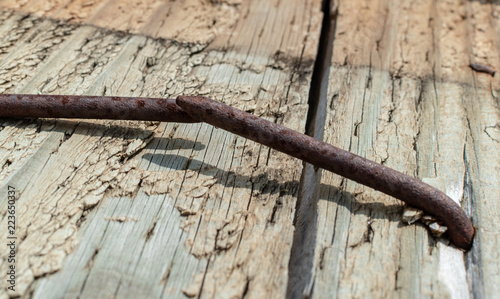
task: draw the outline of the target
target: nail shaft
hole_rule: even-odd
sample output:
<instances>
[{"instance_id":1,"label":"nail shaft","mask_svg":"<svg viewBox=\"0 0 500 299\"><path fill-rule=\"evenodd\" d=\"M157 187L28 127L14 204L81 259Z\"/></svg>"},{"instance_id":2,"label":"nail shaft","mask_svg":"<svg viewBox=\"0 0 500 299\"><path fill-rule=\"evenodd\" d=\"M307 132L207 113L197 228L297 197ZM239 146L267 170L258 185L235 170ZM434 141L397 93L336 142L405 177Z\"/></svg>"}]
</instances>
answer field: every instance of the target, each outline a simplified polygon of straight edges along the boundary
<instances>
[{"instance_id":1,"label":"nail shaft","mask_svg":"<svg viewBox=\"0 0 500 299\"><path fill-rule=\"evenodd\" d=\"M474 231L472 224L460 206L445 194L429 185L407 175L382 165L295 131L245 112L203 97L193 97L179 96L176 103L190 115L194 118L252 140L340 175L399 199L414 207L421 209L444 223L448 228L447 234L452 242L460 248L467 249L471 247Z\"/></svg>"},{"instance_id":2,"label":"nail shaft","mask_svg":"<svg viewBox=\"0 0 500 299\"><path fill-rule=\"evenodd\" d=\"M202 121L257 142L360 183L404 201L409 205L420 209L441 221L448 227L447 235L458 248L467 249L471 247L474 234L474 229L471 222L460 206L442 192L419 180L387 167L285 127L204 97L179 96L176 100L166 99L123 97L64 96L54 95L13 95L5 94L0 96L0 117L35 118L61 118L108 119L165 121L190 123Z\"/></svg>"},{"instance_id":3,"label":"nail shaft","mask_svg":"<svg viewBox=\"0 0 500 299\"><path fill-rule=\"evenodd\" d=\"M161 99L128 97L86 96L46 95L6 94L0 94L0 117L27 118L64 118L97 119L134 120L177 122L188 123L198 122L193 119L177 106L174 99Z\"/></svg>"}]
</instances>

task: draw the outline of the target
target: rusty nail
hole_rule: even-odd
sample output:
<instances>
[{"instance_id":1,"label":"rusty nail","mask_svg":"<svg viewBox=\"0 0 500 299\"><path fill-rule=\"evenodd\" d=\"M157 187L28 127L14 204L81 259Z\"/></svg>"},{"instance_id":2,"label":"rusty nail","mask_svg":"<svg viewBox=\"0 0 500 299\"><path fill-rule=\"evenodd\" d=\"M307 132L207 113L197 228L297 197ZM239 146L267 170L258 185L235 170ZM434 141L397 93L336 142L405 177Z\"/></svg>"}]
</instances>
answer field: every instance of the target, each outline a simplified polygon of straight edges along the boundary
<instances>
[{"instance_id":1,"label":"rusty nail","mask_svg":"<svg viewBox=\"0 0 500 299\"><path fill-rule=\"evenodd\" d=\"M483 65L475 63L472 63L468 66L475 71L489 74L489 75L493 76L495 75L495 71L493 68Z\"/></svg>"},{"instance_id":2,"label":"rusty nail","mask_svg":"<svg viewBox=\"0 0 500 299\"><path fill-rule=\"evenodd\" d=\"M96 119L134 120L157 121L161 121L191 123L197 122L188 115L181 109L177 105L174 99L163 99L132 97L85 96L49 95L5 94L0 94L0 117L27 118L63 118Z\"/></svg>"},{"instance_id":3,"label":"rusty nail","mask_svg":"<svg viewBox=\"0 0 500 299\"><path fill-rule=\"evenodd\" d=\"M471 247L474 234L474 229L471 222L459 205L442 192L410 176L285 127L204 97L192 96L180 96L176 99L163 99L124 97L55 96L51 95L6 95L0 95L0 117L23 117L78 118L144 120L194 123L202 121L257 142L365 185L399 199L414 207L421 209L444 223L448 228L447 235L458 248L467 249Z\"/></svg>"},{"instance_id":4,"label":"rusty nail","mask_svg":"<svg viewBox=\"0 0 500 299\"><path fill-rule=\"evenodd\" d=\"M193 118L207 123L265 145L316 166L330 171L360 183L404 201L409 205L420 209L442 221L448 228L448 236L455 245L463 249L471 248L474 230L471 222L461 207L445 194L433 187L419 180L375 162L369 160L285 127L221 103L202 97L179 96L176 103Z\"/></svg>"}]
</instances>

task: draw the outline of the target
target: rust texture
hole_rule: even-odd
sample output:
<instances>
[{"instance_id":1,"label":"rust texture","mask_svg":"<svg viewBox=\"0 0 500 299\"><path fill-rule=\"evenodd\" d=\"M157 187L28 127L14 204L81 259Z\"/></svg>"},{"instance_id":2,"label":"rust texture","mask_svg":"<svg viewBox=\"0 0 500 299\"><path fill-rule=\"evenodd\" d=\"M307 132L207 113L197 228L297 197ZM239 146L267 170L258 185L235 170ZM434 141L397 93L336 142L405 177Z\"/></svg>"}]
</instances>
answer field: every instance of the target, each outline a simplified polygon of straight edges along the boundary
<instances>
[{"instance_id":1,"label":"rust texture","mask_svg":"<svg viewBox=\"0 0 500 299\"><path fill-rule=\"evenodd\" d=\"M8 94L0 94L0 117L27 118L64 118L97 119L134 120L177 122L188 123L198 122L193 119L177 106L174 99L163 99L128 97L88 96L46 95Z\"/></svg>"},{"instance_id":2,"label":"rust texture","mask_svg":"<svg viewBox=\"0 0 500 299\"><path fill-rule=\"evenodd\" d=\"M204 97L192 97L180 96L176 99L178 105L194 118L265 145L282 152L365 185L401 200L412 206L423 210L444 223L448 228L447 233L450 239L458 248L467 249L471 247L474 234L474 229L471 222L461 207L445 194L433 187L419 180L387 167L285 127Z\"/></svg>"},{"instance_id":3,"label":"rust texture","mask_svg":"<svg viewBox=\"0 0 500 299\"><path fill-rule=\"evenodd\" d=\"M479 72L486 73L492 76L496 75L495 74L495 70L493 68L483 65L475 63L472 63L468 66L473 70Z\"/></svg>"},{"instance_id":4,"label":"rust texture","mask_svg":"<svg viewBox=\"0 0 500 299\"><path fill-rule=\"evenodd\" d=\"M290 129L229 106L204 97L194 96L179 96L176 100L170 99L137 98L133 97L108 97L41 95L13 95L5 94L0 96L0 117L29 118L73 118L139 120L181 122L187 123L204 122L265 145L319 167L330 171L404 201L409 205L420 209L439 220L448 227L447 235L456 246L463 249L469 249L472 245L474 230L471 222L461 207L445 194L433 187L405 174Z\"/></svg>"}]
</instances>

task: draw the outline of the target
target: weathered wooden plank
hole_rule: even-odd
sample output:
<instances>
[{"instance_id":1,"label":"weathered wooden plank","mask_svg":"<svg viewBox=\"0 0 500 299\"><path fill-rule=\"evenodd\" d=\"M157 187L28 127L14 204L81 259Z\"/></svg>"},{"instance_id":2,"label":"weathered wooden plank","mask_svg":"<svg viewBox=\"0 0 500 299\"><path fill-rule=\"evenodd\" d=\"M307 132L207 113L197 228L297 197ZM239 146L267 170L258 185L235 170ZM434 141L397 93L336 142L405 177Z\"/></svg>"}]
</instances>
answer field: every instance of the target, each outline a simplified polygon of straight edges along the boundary
<instances>
[{"instance_id":1,"label":"weathered wooden plank","mask_svg":"<svg viewBox=\"0 0 500 299\"><path fill-rule=\"evenodd\" d=\"M244 12L247 6L242 0L218 1L189 0L177 1L148 0L144 1L98 1L78 0L74 1L36 0L19 1L13 0L1 0L0 6L13 10L17 10L34 16L60 20L66 20L72 23L85 24L114 30L146 35L154 37L174 39L179 41L186 42L206 44L215 40L217 36L230 34L241 12ZM280 11L284 7L277 7ZM284 28L288 27L283 24Z\"/></svg>"},{"instance_id":2,"label":"weathered wooden plank","mask_svg":"<svg viewBox=\"0 0 500 299\"><path fill-rule=\"evenodd\" d=\"M299 161L207 125L186 125L146 122L110 121L39 120L35 121L5 121L0 135L5 146L2 150L2 191L10 184L19 190L18 215L17 291L9 294L42 298L53 297L209 297L216 296L283 297L286 291L287 269L293 233L292 223L302 165ZM118 10L119 3L130 5L125 1L97 1L86 7L83 2L2 1L5 32L11 27L20 28L2 55L2 92L127 95L168 97L180 94L203 94L299 130L304 130L309 85L321 20L320 1L285 3L281 1L252 1L247 3L149 2L127 15ZM197 38L190 35L197 26L194 22L174 23L180 17L163 12L187 6L199 14L214 11L219 15L204 21L222 23L197 32ZM99 27L123 30L176 40L172 41L113 31ZM159 17L141 27L135 18L148 19L148 13ZM1 221L5 221L6 203L2 200ZM174 30L166 24L188 26ZM72 17L81 23L67 24ZM8 296L3 288L0 297Z\"/></svg>"},{"instance_id":3,"label":"weathered wooden plank","mask_svg":"<svg viewBox=\"0 0 500 299\"><path fill-rule=\"evenodd\" d=\"M4 121L1 132L2 188L11 183L21 190L20 207L19 285L24 295L37 297L154 296L284 296L292 231L291 221L294 211L300 173L300 163L248 141L204 125L46 120L42 121ZM445 191L471 214L478 229L473 250L465 255L441 239L433 238L422 225L401 225L402 203L326 172L323 176L319 206L316 253L312 279L304 292L313 296L444 297L495 296L498 292L498 206L498 160L499 140L498 81L484 74L474 74L467 66L471 61L498 67L498 5L475 2L421 2L341 1L332 70L325 133L327 141L400 170L419 177ZM0 5L11 8L0 11L0 34L5 41L0 52L0 87L3 92L37 92L171 96L179 94L204 94L303 131L310 75L318 31L318 2L297 5L269 2L207 4L195 1L122 3L114 2L0 1ZM99 27L200 44L174 42L106 30ZM193 18L203 10L211 18Z\"/></svg>"},{"instance_id":4,"label":"weathered wooden plank","mask_svg":"<svg viewBox=\"0 0 500 299\"><path fill-rule=\"evenodd\" d=\"M498 209L495 199L500 195L498 186L499 144L497 139L499 116L498 99L492 96L490 83L498 90L498 79L471 71L467 64L477 62L499 68L497 5L478 2L442 1L416 1L405 3L394 1L342 1L339 7L330 81L325 137L328 142L420 178L441 189L462 205L471 216L478 230L473 249L467 253L457 250L444 239L436 239L421 225L405 225L401 223L402 204L394 199L328 173L323 173L322 190L318 207L318 223L315 265L311 291L314 296L408 298L441 297L466 298L474 296L495 297L498 280Z\"/></svg>"}]
</instances>

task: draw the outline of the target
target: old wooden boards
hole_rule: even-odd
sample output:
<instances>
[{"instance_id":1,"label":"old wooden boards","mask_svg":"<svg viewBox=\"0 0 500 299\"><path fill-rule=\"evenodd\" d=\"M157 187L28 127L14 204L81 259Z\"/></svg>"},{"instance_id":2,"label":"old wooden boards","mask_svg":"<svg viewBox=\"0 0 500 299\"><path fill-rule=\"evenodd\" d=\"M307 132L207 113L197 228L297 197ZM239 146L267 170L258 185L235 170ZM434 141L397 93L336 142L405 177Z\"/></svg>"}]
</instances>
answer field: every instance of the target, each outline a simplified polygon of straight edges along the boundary
<instances>
[{"instance_id":1,"label":"old wooden boards","mask_svg":"<svg viewBox=\"0 0 500 299\"><path fill-rule=\"evenodd\" d=\"M121 121L29 120L2 120L0 135L1 227L6 223L8 186L16 188L16 292L0 291L0 296L91 298L118 297L283 298L287 295L352 298L491 297L499 293L498 249L500 118L497 78L473 72L468 66L471 61L500 69L498 46L499 7L475 1L359 1L340 1L327 94L322 108L327 120L318 122L326 141L422 179L448 193L469 213L478 229L474 247L468 254L449 246L445 239L433 238L422 224L407 226L400 221L404 206L398 201L327 172L319 176L303 176L301 162L208 125ZM205 95L303 132L322 19L321 1L158 1L25 1L1 0L0 5L0 92L146 96ZM303 218L294 223L298 199L310 197L311 220L306 225ZM304 257L311 259L302 269L288 265ZM296 250L300 239L306 241L307 251ZM7 261L8 250L0 250L1 261ZM6 272L10 263L1 262L0 271ZM0 237L6 241L7 229L0 229Z\"/></svg>"},{"instance_id":2,"label":"old wooden boards","mask_svg":"<svg viewBox=\"0 0 500 299\"><path fill-rule=\"evenodd\" d=\"M472 71L468 65L473 62L489 65L498 70L500 66L498 51L498 5L469 1L415 1L404 3L397 1L341 1L339 10L326 109L325 140L394 168L416 176L444 191L463 206L472 218L477 229L474 247L468 254L453 248L445 241L433 238L423 226L404 226L400 219L402 208L400 202L329 173L323 172L318 209L318 218L313 276L308 292L321 298L334 293L337 297L413 298L440 297L462 298L477 297L495 297L498 292L498 261L499 205L499 131L500 115L498 96L499 78Z\"/></svg>"},{"instance_id":3,"label":"old wooden boards","mask_svg":"<svg viewBox=\"0 0 500 299\"><path fill-rule=\"evenodd\" d=\"M220 293L227 297L283 297L286 291L288 262L293 235L293 219L302 166L301 162L208 125L164 123L55 120L21 121L3 121L1 130L2 190L12 185L18 190L16 235L18 239L16 291L12 295L32 295L40 298L81 296L86 298L123 297L212 297ZM138 7L126 1L107 1L60 3L54 1L2 2L0 36L5 41L0 52L0 91L15 93L99 94L168 97L184 94L204 94L300 131L304 130L310 81L321 24L321 1L299 1L295 2L267 1L238 2L187 1L181 2L147 1ZM6 206L2 200L2 217L6 216ZM2 262L1 271L5 273L7 264ZM2 288L0 296L6 297L6 289ZM1 251L2 260L8 251Z\"/></svg>"}]
</instances>

